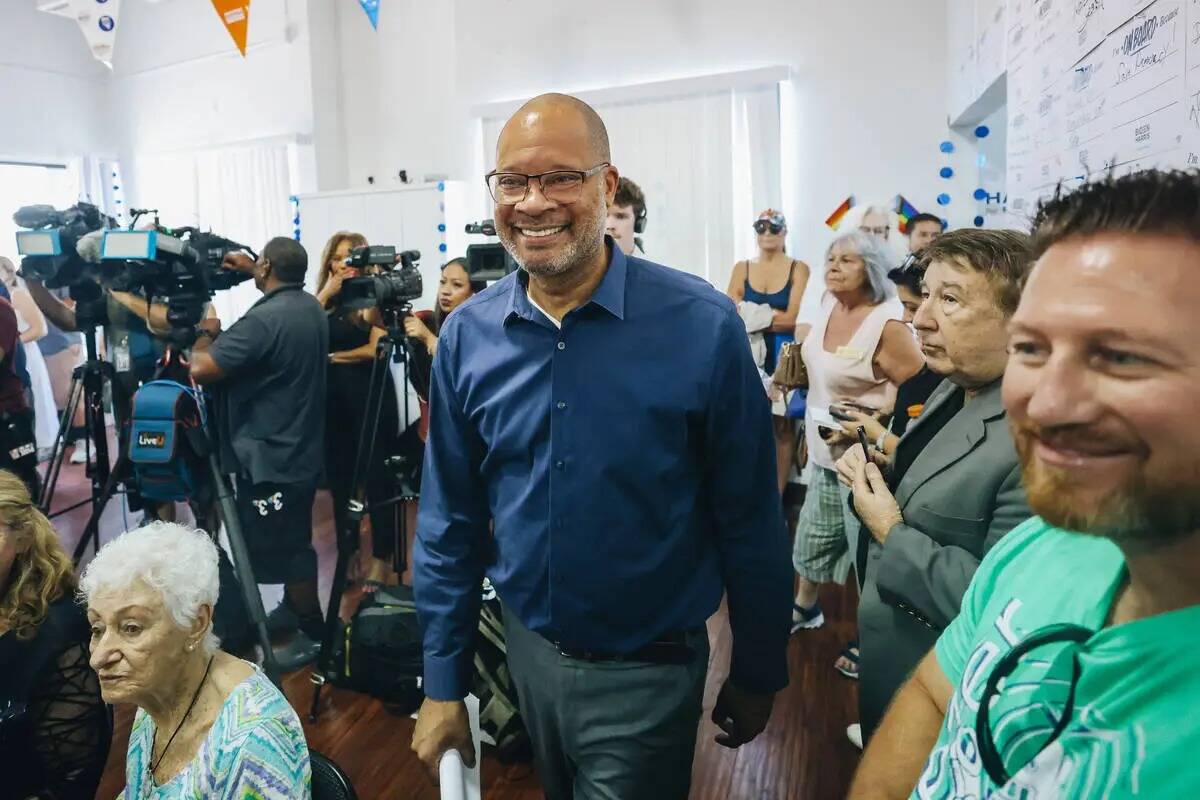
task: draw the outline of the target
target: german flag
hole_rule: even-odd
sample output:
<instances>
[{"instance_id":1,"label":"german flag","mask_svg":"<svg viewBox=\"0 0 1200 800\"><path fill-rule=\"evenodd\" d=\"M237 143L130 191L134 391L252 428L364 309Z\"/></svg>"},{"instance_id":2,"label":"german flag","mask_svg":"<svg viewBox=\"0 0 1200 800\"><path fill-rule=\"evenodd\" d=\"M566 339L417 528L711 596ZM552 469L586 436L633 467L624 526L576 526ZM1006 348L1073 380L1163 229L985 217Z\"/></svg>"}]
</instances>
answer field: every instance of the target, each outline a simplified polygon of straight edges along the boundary
<instances>
[{"instance_id":1,"label":"german flag","mask_svg":"<svg viewBox=\"0 0 1200 800\"><path fill-rule=\"evenodd\" d=\"M851 195L829 216L825 222L827 226L836 231L848 211L855 206L855 197Z\"/></svg>"}]
</instances>

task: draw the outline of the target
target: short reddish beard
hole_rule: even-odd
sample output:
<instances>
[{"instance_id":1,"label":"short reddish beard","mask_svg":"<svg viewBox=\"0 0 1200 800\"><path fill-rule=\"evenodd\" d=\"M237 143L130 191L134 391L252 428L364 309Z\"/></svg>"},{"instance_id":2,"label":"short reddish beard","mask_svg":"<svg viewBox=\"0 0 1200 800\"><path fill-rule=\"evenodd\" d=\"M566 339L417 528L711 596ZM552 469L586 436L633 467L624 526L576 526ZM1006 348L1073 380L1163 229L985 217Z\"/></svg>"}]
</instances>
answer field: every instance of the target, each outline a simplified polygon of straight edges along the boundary
<instances>
[{"instance_id":1,"label":"short reddish beard","mask_svg":"<svg viewBox=\"0 0 1200 800\"><path fill-rule=\"evenodd\" d=\"M1045 464L1034 454L1034 445L1041 431L1037 426L1014 422L1011 427L1021 464L1023 482L1031 509L1051 525L1071 531L1108 538L1116 543L1156 547L1178 540L1200 529L1200 460L1170 465L1170 470L1141 468L1126 485L1105 495L1098 503L1090 507L1078 497L1079 484L1067 470Z\"/></svg>"}]
</instances>

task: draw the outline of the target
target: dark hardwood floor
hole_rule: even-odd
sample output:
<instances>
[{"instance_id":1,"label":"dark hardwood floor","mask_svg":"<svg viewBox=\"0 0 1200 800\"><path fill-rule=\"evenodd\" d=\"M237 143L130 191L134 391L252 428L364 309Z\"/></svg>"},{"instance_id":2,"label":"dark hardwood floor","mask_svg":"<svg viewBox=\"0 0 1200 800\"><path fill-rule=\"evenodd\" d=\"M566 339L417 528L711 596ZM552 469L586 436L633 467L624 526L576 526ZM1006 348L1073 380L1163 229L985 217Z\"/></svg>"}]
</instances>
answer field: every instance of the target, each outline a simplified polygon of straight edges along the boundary
<instances>
[{"instance_id":1,"label":"dark hardwood floor","mask_svg":"<svg viewBox=\"0 0 1200 800\"><path fill-rule=\"evenodd\" d=\"M713 742L717 729L707 718L728 668L730 640L724 608L710 620L711 661L693 771L692 800L833 800L844 797L860 754L845 737L845 727L856 719L856 684L833 671L832 662L853 632L854 591L848 587L829 587L821 597L828 622L822 629L796 634L789 645L790 685L778 696L768 728L758 739L733 752ZM302 718L310 746L331 758L346 771L362 800L390 798L436 800L439 792L429 784L409 747L414 723L409 717L395 715L372 697L330 687L324 690L320 720L312 725L305 719L311 696L310 670L301 670L285 677L285 693ZM483 768L484 797L494 800L532 800L542 797L537 781L526 766L506 767L485 753ZM117 731L97 800L114 799L124 786L124 756L133 710L119 707L116 715ZM314 516L323 595L327 596L335 559L330 500L321 492ZM88 497L88 485L80 467L65 467L54 505L58 509ZM54 519L68 551L74 547L88 517L86 507ZM123 531L127 519L116 500L107 508L102 521L102 542ZM357 596L348 595L344 610L356 604Z\"/></svg>"}]
</instances>

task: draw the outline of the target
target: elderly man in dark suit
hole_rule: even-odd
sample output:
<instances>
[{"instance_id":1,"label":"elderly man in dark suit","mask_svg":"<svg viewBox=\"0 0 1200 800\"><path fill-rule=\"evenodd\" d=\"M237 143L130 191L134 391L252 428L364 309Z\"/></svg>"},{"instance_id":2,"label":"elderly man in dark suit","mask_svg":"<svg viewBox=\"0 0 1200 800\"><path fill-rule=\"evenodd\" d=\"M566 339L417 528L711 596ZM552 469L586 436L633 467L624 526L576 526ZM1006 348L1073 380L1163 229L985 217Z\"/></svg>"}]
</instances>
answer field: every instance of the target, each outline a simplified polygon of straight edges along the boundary
<instances>
[{"instance_id":1,"label":"elderly man in dark suit","mask_svg":"<svg viewBox=\"0 0 1200 800\"><path fill-rule=\"evenodd\" d=\"M957 613L964 593L984 554L1003 536L1031 515L1020 479L1019 463L1001 399L1001 383L1007 359L1007 325L1019 302L1021 286L1032 262L1029 236L1013 231L961 230L943 235L927 249L922 303L913 320L930 369L945 377L907 432L890 460L877 453L867 463L861 448L852 448L838 464L839 478L853 489L853 505L863 524L854 546L861 589L858 618L860 635L860 715L864 740L877 727L893 695Z\"/></svg>"}]
</instances>

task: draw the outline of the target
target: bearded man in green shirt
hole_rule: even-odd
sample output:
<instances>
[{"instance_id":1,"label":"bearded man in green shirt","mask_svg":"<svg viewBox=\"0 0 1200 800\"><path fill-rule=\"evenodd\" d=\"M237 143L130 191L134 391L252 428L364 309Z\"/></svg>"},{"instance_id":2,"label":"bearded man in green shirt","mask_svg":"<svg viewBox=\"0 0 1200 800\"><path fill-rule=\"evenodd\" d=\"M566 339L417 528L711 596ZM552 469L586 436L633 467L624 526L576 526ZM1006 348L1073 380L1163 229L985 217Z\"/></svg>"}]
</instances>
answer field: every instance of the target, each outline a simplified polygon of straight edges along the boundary
<instances>
[{"instance_id":1,"label":"bearded man in green shirt","mask_svg":"<svg viewBox=\"0 0 1200 800\"><path fill-rule=\"evenodd\" d=\"M1008 535L983 561L963 600L961 612L901 690L867 751L851 792L851 798L1200 798L1200 566L1200 199L1200 173L1150 171L1089 184L1043 205L1034 223L1037 258L1012 324L1003 395L1015 437L1031 508L1039 515Z\"/></svg>"}]
</instances>

